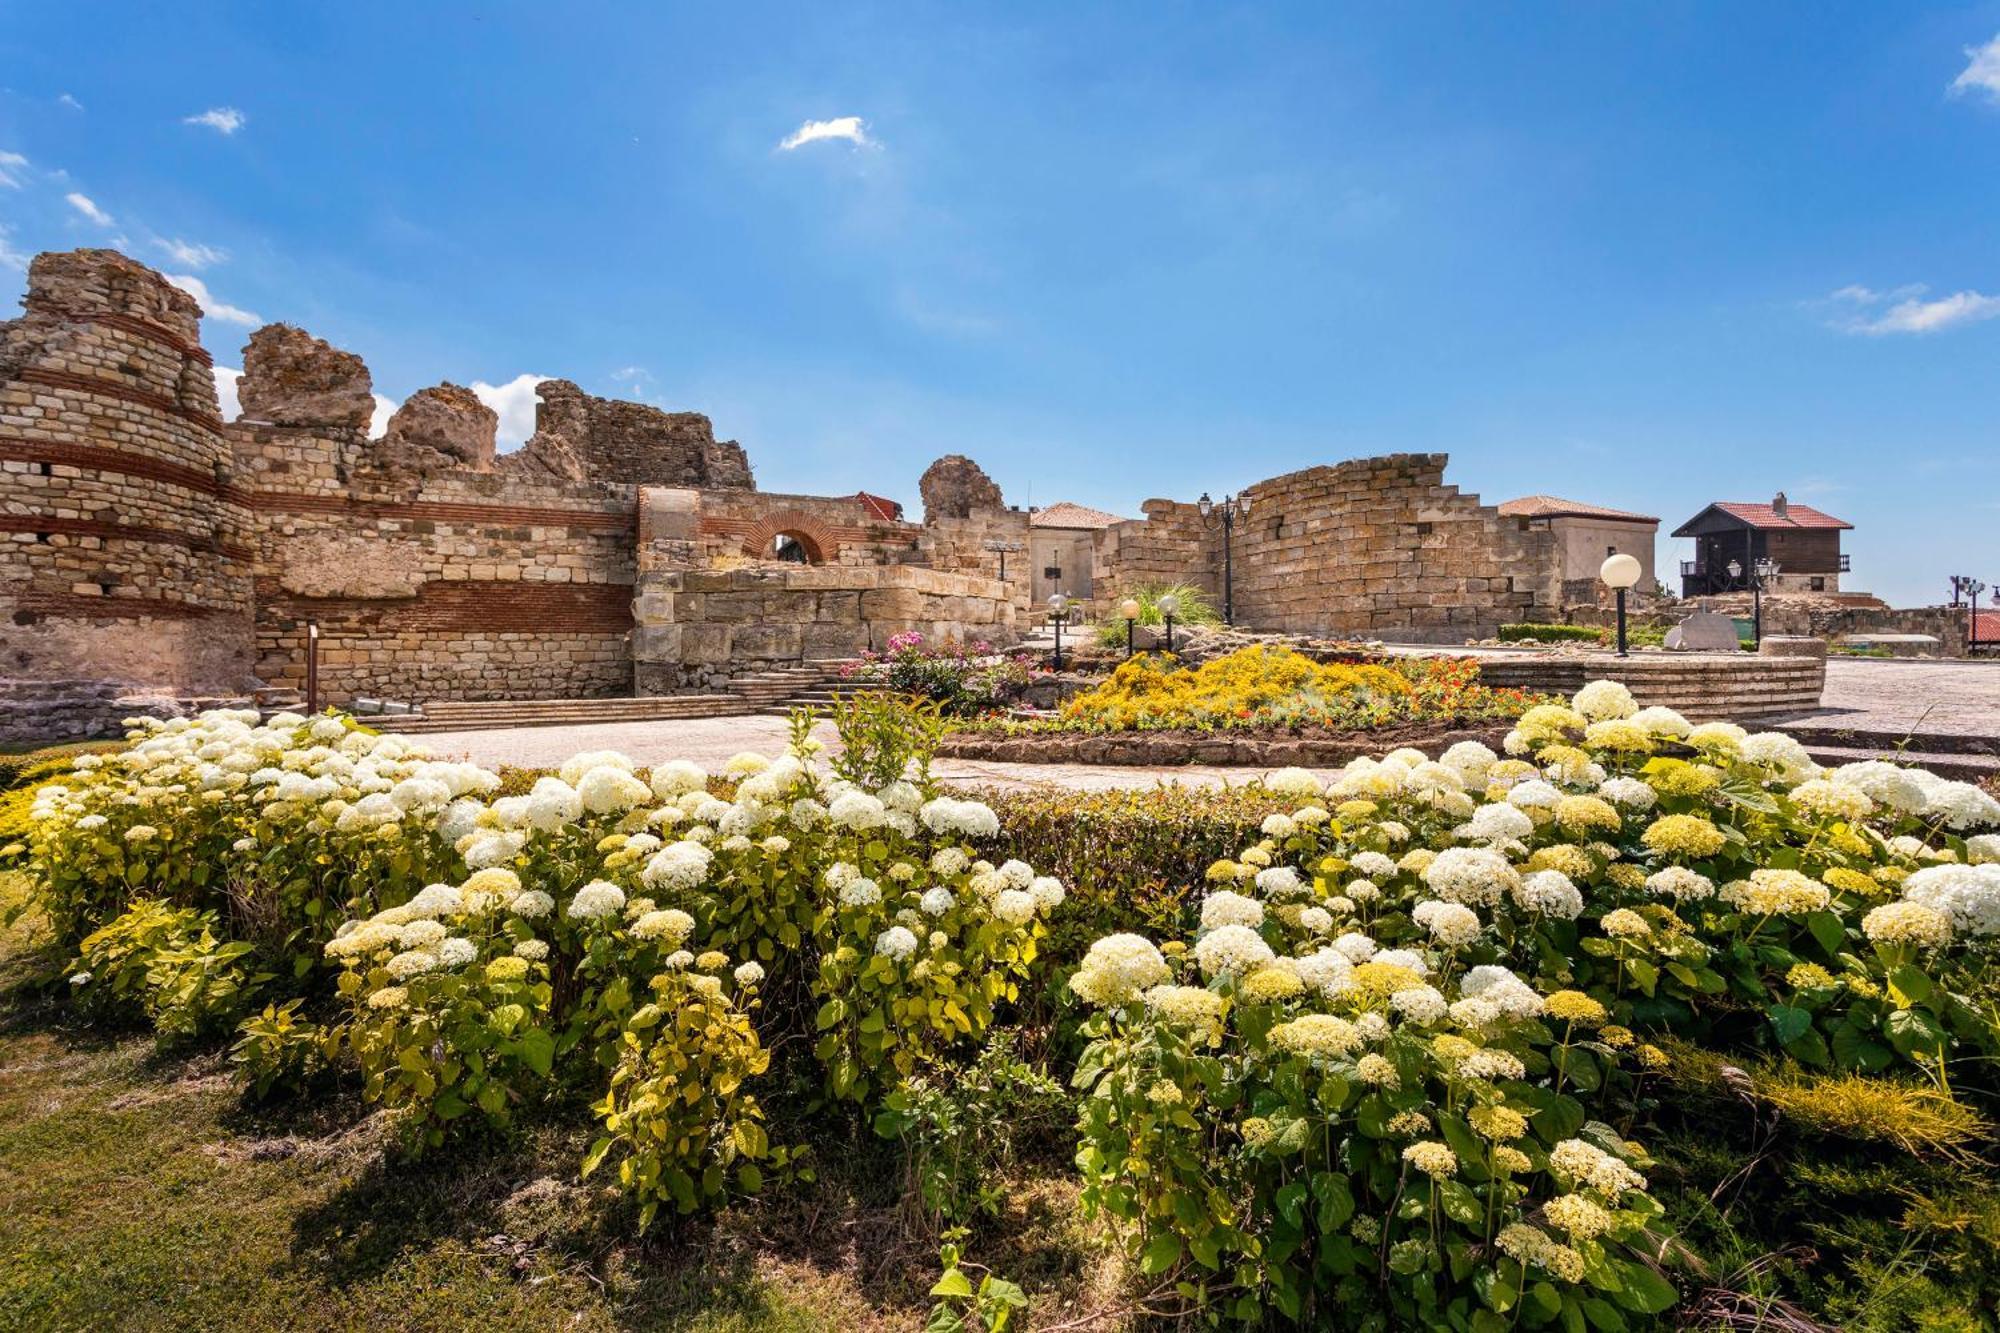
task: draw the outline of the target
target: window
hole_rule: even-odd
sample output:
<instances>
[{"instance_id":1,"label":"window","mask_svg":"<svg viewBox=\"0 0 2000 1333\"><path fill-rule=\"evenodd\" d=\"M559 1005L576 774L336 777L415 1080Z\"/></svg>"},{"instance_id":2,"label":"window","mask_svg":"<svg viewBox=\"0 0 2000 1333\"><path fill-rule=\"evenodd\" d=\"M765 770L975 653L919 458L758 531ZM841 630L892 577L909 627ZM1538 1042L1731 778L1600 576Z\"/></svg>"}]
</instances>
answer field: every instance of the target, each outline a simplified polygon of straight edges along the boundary
<instances>
[{"instance_id":1,"label":"window","mask_svg":"<svg viewBox=\"0 0 2000 1333\"><path fill-rule=\"evenodd\" d=\"M1615 544L1606 546L1606 556L1609 557L1618 554L1618 549Z\"/></svg>"},{"instance_id":2,"label":"window","mask_svg":"<svg viewBox=\"0 0 2000 1333\"><path fill-rule=\"evenodd\" d=\"M1810 590L1814 592L1821 592L1825 591L1825 578L1818 576L1813 576L1810 581Z\"/></svg>"}]
</instances>

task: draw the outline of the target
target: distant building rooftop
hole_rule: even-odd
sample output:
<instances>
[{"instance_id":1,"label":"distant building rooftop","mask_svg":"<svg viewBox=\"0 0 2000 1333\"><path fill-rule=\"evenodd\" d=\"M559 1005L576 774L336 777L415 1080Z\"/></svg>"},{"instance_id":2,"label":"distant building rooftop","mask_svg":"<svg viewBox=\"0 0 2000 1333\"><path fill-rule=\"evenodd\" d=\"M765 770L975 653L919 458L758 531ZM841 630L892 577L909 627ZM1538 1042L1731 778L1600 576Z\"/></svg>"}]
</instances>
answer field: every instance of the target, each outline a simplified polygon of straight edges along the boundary
<instances>
[{"instance_id":1,"label":"distant building rooftop","mask_svg":"<svg viewBox=\"0 0 2000 1333\"><path fill-rule=\"evenodd\" d=\"M1852 524L1805 505L1791 502L1780 492L1771 503L1714 502L1676 530L1674 536L1696 535L1690 530L1712 510L1735 520L1742 526L1758 530L1817 529L1849 530Z\"/></svg>"},{"instance_id":2,"label":"distant building rooftop","mask_svg":"<svg viewBox=\"0 0 2000 1333\"><path fill-rule=\"evenodd\" d=\"M1546 495L1538 494L1505 501L1497 506L1499 512L1506 516L1540 518L1577 517L1633 522L1658 523L1657 517Z\"/></svg>"},{"instance_id":3,"label":"distant building rooftop","mask_svg":"<svg viewBox=\"0 0 2000 1333\"><path fill-rule=\"evenodd\" d=\"M903 506L898 502L860 490L854 497L871 516L882 521L897 521L903 517Z\"/></svg>"},{"instance_id":4,"label":"distant building rooftop","mask_svg":"<svg viewBox=\"0 0 2000 1333\"><path fill-rule=\"evenodd\" d=\"M1069 502L1060 502L1031 511L1029 520L1031 528L1101 529L1126 520L1114 514Z\"/></svg>"}]
</instances>

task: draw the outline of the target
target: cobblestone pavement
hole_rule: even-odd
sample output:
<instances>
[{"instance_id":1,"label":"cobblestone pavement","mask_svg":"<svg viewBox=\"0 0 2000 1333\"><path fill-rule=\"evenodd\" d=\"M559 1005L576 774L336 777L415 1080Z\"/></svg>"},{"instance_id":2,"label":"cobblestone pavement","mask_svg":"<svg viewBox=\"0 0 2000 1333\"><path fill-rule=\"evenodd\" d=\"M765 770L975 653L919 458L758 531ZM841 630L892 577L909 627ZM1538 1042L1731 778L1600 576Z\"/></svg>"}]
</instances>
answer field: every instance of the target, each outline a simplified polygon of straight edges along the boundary
<instances>
[{"instance_id":1,"label":"cobblestone pavement","mask_svg":"<svg viewBox=\"0 0 2000 1333\"><path fill-rule=\"evenodd\" d=\"M1793 722L1899 735L1915 732L1967 735L2000 736L2000 661L1906 661L1873 659L1830 658L1821 711Z\"/></svg>"},{"instance_id":2,"label":"cobblestone pavement","mask_svg":"<svg viewBox=\"0 0 2000 1333\"><path fill-rule=\"evenodd\" d=\"M616 749L642 764L674 758L689 759L717 773L732 755L747 750L773 755L782 749L789 737L785 718L747 715L737 717L439 733L412 738L441 756L467 759L489 766L553 767L582 750ZM932 768L937 776L958 785L1021 790L1052 786L1086 790L1148 788L1162 782L1211 787L1248 781L1266 769L1223 767L1132 768L1112 766L1027 764L941 759ZM823 723L815 735L830 744L835 741L832 726Z\"/></svg>"}]
</instances>

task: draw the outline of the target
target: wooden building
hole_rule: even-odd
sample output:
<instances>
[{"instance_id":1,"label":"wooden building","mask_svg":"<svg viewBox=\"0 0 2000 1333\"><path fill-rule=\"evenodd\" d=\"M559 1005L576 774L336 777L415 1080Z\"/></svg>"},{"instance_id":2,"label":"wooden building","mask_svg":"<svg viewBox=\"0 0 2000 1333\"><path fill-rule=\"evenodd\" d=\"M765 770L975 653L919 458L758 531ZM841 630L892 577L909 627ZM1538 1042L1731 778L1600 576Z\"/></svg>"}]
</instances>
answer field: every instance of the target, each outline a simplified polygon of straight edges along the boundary
<instances>
[{"instance_id":1,"label":"wooden building","mask_svg":"<svg viewBox=\"0 0 2000 1333\"><path fill-rule=\"evenodd\" d=\"M1840 576L1849 570L1849 555L1841 549L1841 533L1854 525L1810 507L1789 502L1781 491L1767 504L1714 501L1670 535L1696 541L1695 558L1681 562L1682 595L1691 597L1747 590L1758 561L1768 559L1778 566L1775 576L1764 580L1765 591L1839 593Z\"/></svg>"}]
</instances>

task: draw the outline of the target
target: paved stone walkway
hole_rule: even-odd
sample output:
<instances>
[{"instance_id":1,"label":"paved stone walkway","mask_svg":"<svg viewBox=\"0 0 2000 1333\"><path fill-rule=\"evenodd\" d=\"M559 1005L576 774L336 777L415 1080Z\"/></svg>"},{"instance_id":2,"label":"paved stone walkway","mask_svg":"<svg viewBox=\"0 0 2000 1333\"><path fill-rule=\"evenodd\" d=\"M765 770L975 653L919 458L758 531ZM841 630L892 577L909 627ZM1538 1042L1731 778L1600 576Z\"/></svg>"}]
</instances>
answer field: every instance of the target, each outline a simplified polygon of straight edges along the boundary
<instances>
[{"instance_id":1,"label":"paved stone walkway","mask_svg":"<svg viewBox=\"0 0 2000 1333\"><path fill-rule=\"evenodd\" d=\"M1908 661L1831 657L1820 712L1793 721L1902 736L1913 732L1979 736L2000 736L2000 661Z\"/></svg>"},{"instance_id":2,"label":"paved stone walkway","mask_svg":"<svg viewBox=\"0 0 2000 1333\"><path fill-rule=\"evenodd\" d=\"M2000 736L2000 663L1917 662L1859 659L1830 660L1823 710L1798 721L1901 736L1913 732ZM552 767L584 749L616 749L643 763L683 757L717 773L731 756L747 749L772 755L783 748L788 734L785 718L745 715L737 717L441 733L416 738L440 755L465 758L490 766ZM1266 771L1258 768L1185 766L1169 768L1011 763L946 759L935 764L936 775L955 784L1020 790L1056 786L1087 790L1149 788L1164 782L1208 787L1245 782ZM831 726L823 723L816 734L830 744L835 740Z\"/></svg>"}]
</instances>

